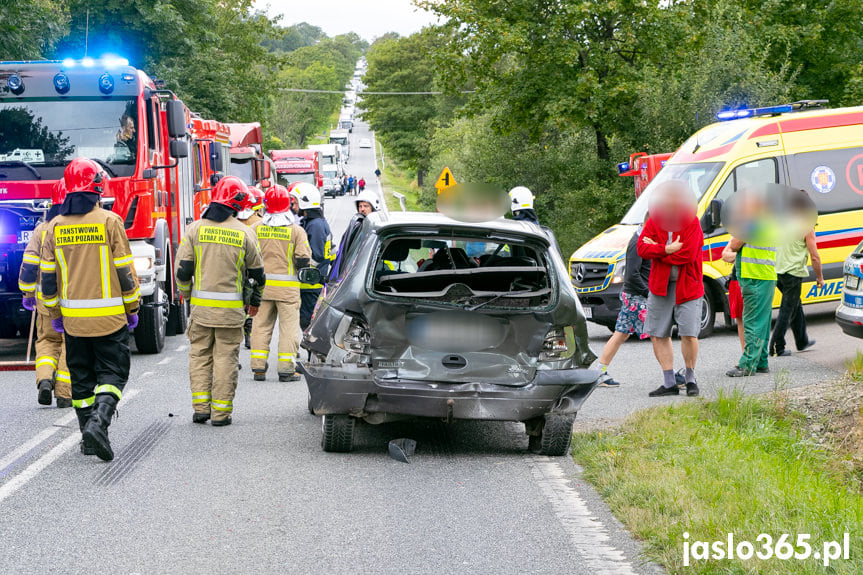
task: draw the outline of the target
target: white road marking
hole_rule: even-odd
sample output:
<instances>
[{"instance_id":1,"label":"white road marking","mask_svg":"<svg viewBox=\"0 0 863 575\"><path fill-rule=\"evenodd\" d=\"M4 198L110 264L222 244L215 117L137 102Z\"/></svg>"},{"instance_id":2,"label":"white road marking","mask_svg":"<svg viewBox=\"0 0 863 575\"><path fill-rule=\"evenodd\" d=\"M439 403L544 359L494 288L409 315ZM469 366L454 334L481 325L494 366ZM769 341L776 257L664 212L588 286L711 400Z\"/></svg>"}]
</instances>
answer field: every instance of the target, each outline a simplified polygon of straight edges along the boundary
<instances>
[{"instance_id":1,"label":"white road marking","mask_svg":"<svg viewBox=\"0 0 863 575\"><path fill-rule=\"evenodd\" d=\"M80 441L80 436L77 432L72 434L37 459L22 471L0 486L0 503L13 494L60 457L65 452L78 445ZM62 428L56 426L60 424L65 425L77 417L74 413L61 417L54 423L54 427L45 429L0 461L0 469L3 469ZM138 394L140 390L132 390L124 394L125 404Z\"/></svg>"},{"instance_id":2,"label":"white road marking","mask_svg":"<svg viewBox=\"0 0 863 575\"><path fill-rule=\"evenodd\" d=\"M606 575L636 575L633 567L622 551L616 548L611 541L608 531L600 520L592 514L576 489L572 487L562 467L551 458L535 457L528 460L537 484L554 509L555 514L569 536L577 553L584 559L585 564L594 573Z\"/></svg>"},{"instance_id":3,"label":"white road marking","mask_svg":"<svg viewBox=\"0 0 863 575\"><path fill-rule=\"evenodd\" d=\"M173 360L173 357L171 356L167 356L160 361L159 360L158 365L165 365L169 363Z\"/></svg>"},{"instance_id":4,"label":"white road marking","mask_svg":"<svg viewBox=\"0 0 863 575\"><path fill-rule=\"evenodd\" d=\"M175 351L180 352L182 352L189 348L187 344L182 344L177 347Z\"/></svg>"},{"instance_id":5,"label":"white road marking","mask_svg":"<svg viewBox=\"0 0 863 575\"><path fill-rule=\"evenodd\" d=\"M76 419L76 415L74 411L59 418L50 425L52 426L45 429L15 449L0 460L0 471L4 470L18 459L43 442Z\"/></svg>"},{"instance_id":6,"label":"white road marking","mask_svg":"<svg viewBox=\"0 0 863 575\"><path fill-rule=\"evenodd\" d=\"M144 372L141 376L142 379L153 375L155 373L151 371L146 371L148 372Z\"/></svg>"}]
</instances>

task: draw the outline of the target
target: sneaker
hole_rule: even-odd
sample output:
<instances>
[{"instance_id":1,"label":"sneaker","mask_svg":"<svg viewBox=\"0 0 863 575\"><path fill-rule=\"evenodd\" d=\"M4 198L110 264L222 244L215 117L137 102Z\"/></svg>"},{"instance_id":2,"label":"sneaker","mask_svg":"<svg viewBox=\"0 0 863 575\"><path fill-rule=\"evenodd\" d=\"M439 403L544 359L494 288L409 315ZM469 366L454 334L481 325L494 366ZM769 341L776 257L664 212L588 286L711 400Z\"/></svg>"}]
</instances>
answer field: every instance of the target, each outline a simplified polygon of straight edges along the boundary
<instances>
[{"instance_id":1,"label":"sneaker","mask_svg":"<svg viewBox=\"0 0 863 575\"><path fill-rule=\"evenodd\" d=\"M675 374L675 382L678 388L682 390L686 388L685 375L685 368L680 368Z\"/></svg>"},{"instance_id":2,"label":"sneaker","mask_svg":"<svg viewBox=\"0 0 863 575\"><path fill-rule=\"evenodd\" d=\"M39 381L37 385L38 393L37 401L41 405L46 405L50 406L52 403L52 396L53 384L50 379L44 379Z\"/></svg>"},{"instance_id":3,"label":"sneaker","mask_svg":"<svg viewBox=\"0 0 863 575\"><path fill-rule=\"evenodd\" d=\"M817 340L811 339L810 339L806 345L801 349L797 350L800 351L805 351L809 349L815 345L816 341Z\"/></svg>"},{"instance_id":4,"label":"sneaker","mask_svg":"<svg viewBox=\"0 0 863 575\"><path fill-rule=\"evenodd\" d=\"M686 383L686 396L699 396L699 389L696 382L692 382L690 383Z\"/></svg>"},{"instance_id":5,"label":"sneaker","mask_svg":"<svg viewBox=\"0 0 863 575\"><path fill-rule=\"evenodd\" d=\"M770 354L775 357L786 357L791 356L791 352L788 350L784 350L780 351L774 351Z\"/></svg>"},{"instance_id":6,"label":"sneaker","mask_svg":"<svg viewBox=\"0 0 863 575\"><path fill-rule=\"evenodd\" d=\"M61 409L66 408L71 408L73 405L71 398L56 397L56 407Z\"/></svg>"},{"instance_id":7,"label":"sneaker","mask_svg":"<svg viewBox=\"0 0 863 575\"><path fill-rule=\"evenodd\" d=\"M197 412L193 414L193 420L192 418L193 423L203 424L207 422L210 418L210 413L197 413Z\"/></svg>"},{"instance_id":8,"label":"sneaker","mask_svg":"<svg viewBox=\"0 0 863 575\"><path fill-rule=\"evenodd\" d=\"M604 374L598 381L597 386L602 387L616 388L620 386L620 383L615 380L606 374Z\"/></svg>"},{"instance_id":9,"label":"sneaker","mask_svg":"<svg viewBox=\"0 0 863 575\"><path fill-rule=\"evenodd\" d=\"M660 397L670 395L679 395L679 390L676 386L668 388L662 385L656 389L648 393L649 397Z\"/></svg>"},{"instance_id":10,"label":"sneaker","mask_svg":"<svg viewBox=\"0 0 863 575\"><path fill-rule=\"evenodd\" d=\"M211 423L212 426L220 427L221 426L227 426L232 424L232 420L231 416L228 416L227 418L219 420L212 420Z\"/></svg>"},{"instance_id":11,"label":"sneaker","mask_svg":"<svg viewBox=\"0 0 863 575\"><path fill-rule=\"evenodd\" d=\"M282 373L278 374L278 378L279 382L286 382L299 381L300 377L297 373L293 372L291 373Z\"/></svg>"},{"instance_id":12,"label":"sneaker","mask_svg":"<svg viewBox=\"0 0 863 575\"><path fill-rule=\"evenodd\" d=\"M255 371L257 372L253 372L254 376L254 381L266 381L266 372L259 372Z\"/></svg>"},{"instance_id":13,"label":"sneaker","mask_svg":"<svg viewBox=\"0 0 863 575\"><path fill-rule=\"evenodd\" d=\"M768 374L771 372L770 371L769 367L765 367L761 368L757 368L756 372L759 374Z\"/></svg>"},{"instance_id":14,"label":"sneaker","mask_svg":"<svg viewBox=\"0 0 863 575\"><path fill-rule=\"evenodd\" d=\"M726 372L726 376L731 377L747 377L752 375L756 372L744 369L739 366L735 366L734 368Z\"/></svg>"}]
</instances>

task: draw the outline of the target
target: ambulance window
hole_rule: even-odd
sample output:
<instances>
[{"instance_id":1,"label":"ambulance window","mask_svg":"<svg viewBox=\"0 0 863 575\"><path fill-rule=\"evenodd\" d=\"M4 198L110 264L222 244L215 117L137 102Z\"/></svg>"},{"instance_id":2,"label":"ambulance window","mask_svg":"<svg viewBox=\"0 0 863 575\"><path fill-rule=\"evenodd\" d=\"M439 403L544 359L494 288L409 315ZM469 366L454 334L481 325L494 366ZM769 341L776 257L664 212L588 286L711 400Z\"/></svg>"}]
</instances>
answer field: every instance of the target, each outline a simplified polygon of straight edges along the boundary
<instances>
[{"instance_id":1,"label":"ambulance window","mask_svg":"<svg viewBox=\"0 0 863 575\"><path fill-rule=\"evenodd\" d=\"M863 147L807 152L788 156L791 185L795 188L806 190L821 214L863 209Z\"/></svg>"},{"instance_id":2,"label":"ambulance window","mask_svg":"<svg viewBox=\"0 0 863 575\"><path fill-rule=\"evenodd\" d=\"M752 186L767 183L778 183L778 165L775 158L766 158L743 164L735 168L725 181L718 191L714 199L725 201L735 192L747 186Z\"/></svg>"}]
</instances>

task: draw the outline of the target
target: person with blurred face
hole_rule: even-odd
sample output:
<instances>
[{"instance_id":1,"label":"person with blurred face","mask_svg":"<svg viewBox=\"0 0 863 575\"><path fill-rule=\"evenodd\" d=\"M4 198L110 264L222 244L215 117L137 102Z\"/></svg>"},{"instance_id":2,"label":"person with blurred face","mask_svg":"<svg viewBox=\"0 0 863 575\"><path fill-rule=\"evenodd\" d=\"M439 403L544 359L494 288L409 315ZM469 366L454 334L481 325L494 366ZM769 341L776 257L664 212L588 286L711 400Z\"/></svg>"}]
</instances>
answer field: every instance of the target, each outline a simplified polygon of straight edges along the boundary
<instances>
[{"instance_id":1,"label":"person with blurred face","mask_svg":"<svg viewBox=\"0 0 863 575\"><path fill-rule=\"evenodd\" d=\"M771 356L788 356L792 353L786 349L785 333L790 325L798 352L814 346L815 341L809 339L801 301L801 289L803 280L809 276L806 260L810 260L819 289L824 286L824 278L813 225L817 219L817 210L805 190L801 190L790 198L790 211L793 222L799 223L805 235L799 233L777 247L776 259L777 287L782 294L781 303L768 348Z\"/></svg>"},{"instance_id":2,"label":"person with blurred face","mask_svg":"<svg viewBox=\"0 0 863 575\"><path fill-rule=\"evenodd\" d=\"M663 372L663 384L648 394L653 397L679 394L673 367L674 356L671 340L672 325L677 322L685 364L684 377L687 395L696 396L699 392L695 375L704 288L702 280L702 259L703 235L696 213L695 197L684 181L668 181L661 184L651 192L649 216L638 239L637 252L641 258L652 261L648 284L649 289L645 330L651 338L655 355Z\"/></svg>"},{"instance_id":3,"label":"person with blurred face","mask_svg":"<svg viewBox=\"0 0 863 575\"><path fill-rule=\"evenodd\" d=\"M772 312L772 304L776 283L776 254L779 241L774 213L771 204L767 186L748 188L738 191L727 203L728 222L726 226L733 236L722 255L724 261L734 263L743 299L744 351L737 366L725 373L730 377L745 377L759 373L769 373L768 358L768 345Z\"/></svg>"}]
</instances>

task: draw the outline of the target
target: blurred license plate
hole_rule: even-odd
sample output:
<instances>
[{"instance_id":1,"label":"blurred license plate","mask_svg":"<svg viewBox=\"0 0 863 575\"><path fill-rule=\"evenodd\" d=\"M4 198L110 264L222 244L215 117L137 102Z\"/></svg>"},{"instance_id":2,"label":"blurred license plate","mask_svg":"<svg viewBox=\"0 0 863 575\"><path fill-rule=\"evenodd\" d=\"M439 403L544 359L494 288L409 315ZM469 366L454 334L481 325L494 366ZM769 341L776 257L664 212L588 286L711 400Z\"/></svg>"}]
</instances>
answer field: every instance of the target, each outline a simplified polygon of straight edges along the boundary
<instances>
[{"instance_id":1,"label":"blurred license plate","mask_svg":"<svg viewBox=\"0 0 863 575\"><path fill-rule=\"evenodd\" d=\"M845 285L848 289L856 291L860 284L860 278L856 276L846 275Z\"/></svg>"},{"instance_id":2,"label":"blurred license plate","mask_svg":"<svg viewBox=\"0 0 863 575\"><path fill-rule=\"evenodd\" d=\"M18 243L24 244L28 243L32 235L32 230L27 230L29 231L20 231L19 234Z\"/></svg>"},{"instance_id":3,"label":"blurred license plate","mask_svg":"<svg viewBox=\"0 0 863 575\"><path fill-rule=\"evenodd\" d=\"M584 314L586 319L591 319L592 317L592 308L588 307L583 307Z\"/></svg>"}]
</instances>

